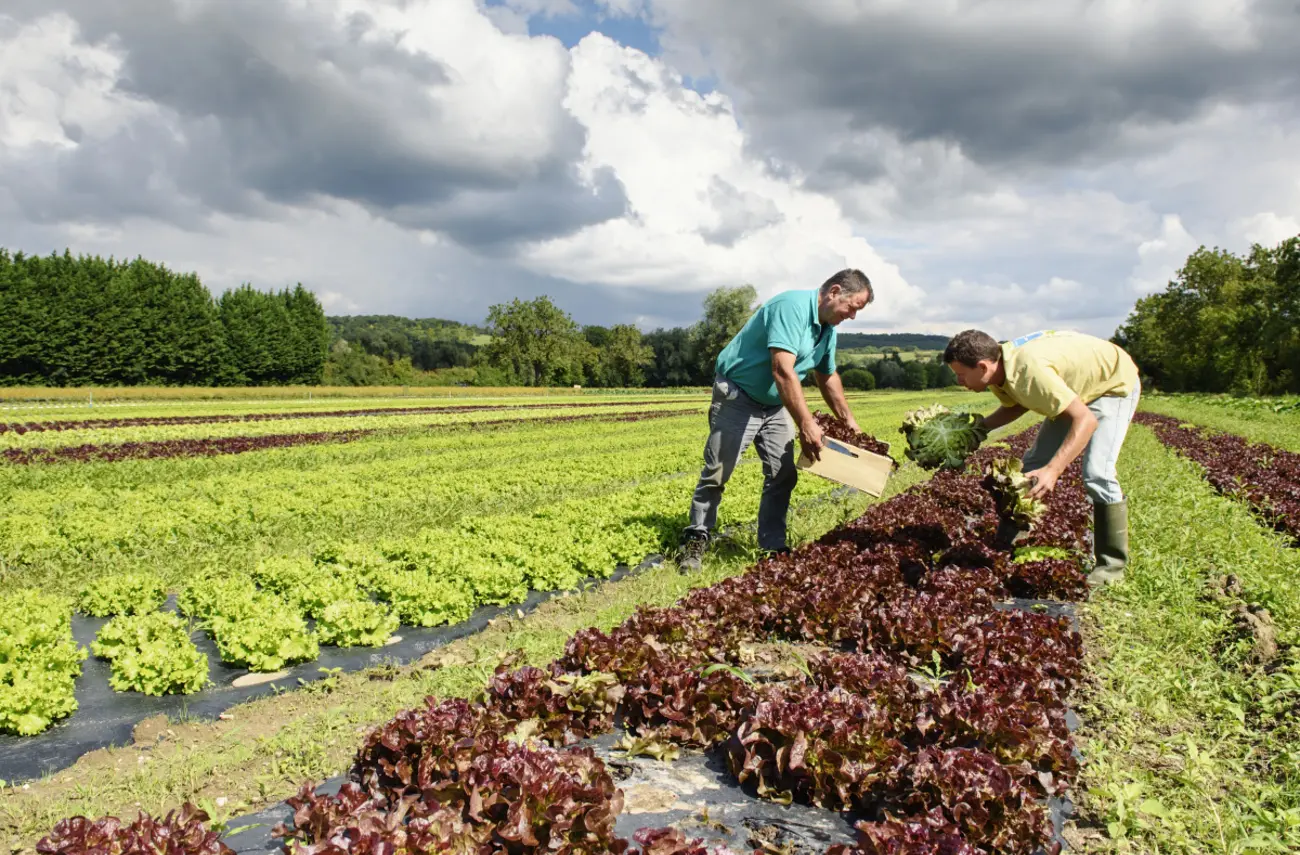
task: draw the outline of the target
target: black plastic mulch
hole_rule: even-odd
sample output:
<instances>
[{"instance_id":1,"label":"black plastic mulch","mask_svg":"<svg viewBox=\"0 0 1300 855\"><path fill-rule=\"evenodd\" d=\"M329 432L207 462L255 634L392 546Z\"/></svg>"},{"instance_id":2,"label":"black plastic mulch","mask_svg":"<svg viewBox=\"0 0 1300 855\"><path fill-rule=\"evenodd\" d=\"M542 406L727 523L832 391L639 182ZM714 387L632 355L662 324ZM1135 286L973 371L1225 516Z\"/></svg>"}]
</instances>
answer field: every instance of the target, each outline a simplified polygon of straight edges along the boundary
<instances>
[{"instance_id":1,"label":"black plastic mulch","mask_svg":"<svg viewBox=\"0 0 1300 855\"><path fill-rule=\"evenodd\" d=\"M496 618L533 610L562 591L534 592L521 603L503 607L487 606L479 608L464 623L433 628L400 627L397 633L401 640L380 648L322 647L317 659L284 669L284 676L267 682L237 688L233 682L251 672L223 664L210 635L198 631L192 636L199 649L208 655L211 687L192 695L147 696L137 692L116 692L109 686L110 664L93 656L87 658L76 684L77 712L38 735L26 737L0 735L0 780L19 784L67 768L83 755L97 749L132 744L135 725L158 714L195 720L213 720L232 706L328 676L320 670L339 668L345 674L385 664L405 664L419 659L430 651L483 630ZM77 643L88 648L107 619L74 615L72 630ZM618 581L659 563L663 558L654 554L635 567L620 566L607 580L588 578L580 586L585 590L607 581ZM174 610L174 597L165 607Z\"/></svg>"},{"instance_id":2,"label":"black plastic mulch","mask_svg":"<svg viewBox=\"0 0 1300 855\"><path fill-rule=\"evenodd\" d=\"M852 844L856 838L854 825L862 816L799 804L783 805L757 797L736 782L718 752L684 751L676 761L660 761L644 757L630 757L613 747L624 735L619 731L577 743L593 749L609 767L618 787L624 791L625 806L616 823L616 833L630 841L639 828L677 827L689 838L700 838L710 850L721 845L736 853L747 853L757 849L770 852L784 851L792 855L821 855L831 844ZM290 823L293 811L283 802L259 812L229 820L226 826L234 831L223 839L239 855L280 855L282 842L270 833L278 822ZM1072 603L1017 599L998 604L1000 608L1026 610L1067 617L1077 628L1077 617ZM1065 823L1075 808L1069 798L1051 798L1046 803L1054 828L1054 840L1068 850L1061 836ZM335 793L347 779L339 775L318 785L317 793ZM1071 710L1067 716L1072 732L1078 728L1078 718Z\"/></svg>"}]
</instances>

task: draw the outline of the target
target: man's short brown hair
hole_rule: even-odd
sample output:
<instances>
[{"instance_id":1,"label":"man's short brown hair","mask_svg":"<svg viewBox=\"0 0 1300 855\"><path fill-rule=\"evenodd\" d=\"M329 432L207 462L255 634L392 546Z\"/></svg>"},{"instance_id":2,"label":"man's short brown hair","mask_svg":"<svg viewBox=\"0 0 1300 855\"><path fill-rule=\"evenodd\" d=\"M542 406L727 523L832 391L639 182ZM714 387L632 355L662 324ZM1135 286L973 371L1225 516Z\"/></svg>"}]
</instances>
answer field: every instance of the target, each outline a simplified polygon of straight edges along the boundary
<instances>
[{"instance_id":1,"label":"man's short brown hair","mask_svg":"<svg viewBox=\"0 0 1300 855\"><path fill-rule=\"evenodd\" d=\"M952 338L946 347L943 358L945 364L956 362L970 368L976 367L977 363L986 360L995 362L1001 357L1001 346L993 337L982 331L973 329L961 332Z\"/></svg>"},{"instance_id":2,"label":"man's short brown hair","mask_svg":"<svg viewBox=\"0 0 1300 855\"><path fill-rule=\"evenodd\" d=\"M839 285L844 295L854 295L865 290L868 296L867 304L874 302L874 289L868 277L862 271L855 269L845 269L835 273L820 286L820 293L825 294L832 286Z\"/></svg>"}]
</instances>

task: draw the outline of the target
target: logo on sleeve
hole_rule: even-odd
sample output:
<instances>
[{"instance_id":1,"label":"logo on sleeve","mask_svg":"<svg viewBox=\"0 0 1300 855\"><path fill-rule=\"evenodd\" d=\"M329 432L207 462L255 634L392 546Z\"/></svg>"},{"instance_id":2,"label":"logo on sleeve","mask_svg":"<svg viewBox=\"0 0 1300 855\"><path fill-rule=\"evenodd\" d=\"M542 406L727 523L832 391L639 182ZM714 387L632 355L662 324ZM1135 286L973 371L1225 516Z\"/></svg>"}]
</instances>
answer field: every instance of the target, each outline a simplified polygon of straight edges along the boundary
<instances>
[{"instance_id":1,"label":"logo on sleeve","mask_svg":"<svg viewBox=\"0 0 1300 855\"><path fill-rule=\"evenodd\" d=\"M1058 335L1060 333L1055 330L1040 330L1020 337L1013 340L1010 343L1013 348L1022 346L1030 341L1041 337Z\"/></svg>"}]
</instances>

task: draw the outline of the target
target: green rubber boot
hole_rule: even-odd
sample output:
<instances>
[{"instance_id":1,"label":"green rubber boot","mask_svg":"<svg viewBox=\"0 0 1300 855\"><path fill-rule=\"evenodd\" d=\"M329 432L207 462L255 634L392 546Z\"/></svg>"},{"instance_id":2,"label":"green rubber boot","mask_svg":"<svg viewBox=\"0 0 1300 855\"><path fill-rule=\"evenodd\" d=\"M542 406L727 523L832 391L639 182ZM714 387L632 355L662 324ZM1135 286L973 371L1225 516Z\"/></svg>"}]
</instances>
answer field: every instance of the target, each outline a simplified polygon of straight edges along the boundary
<instances>
[{"instance_id":1,"label":"green rubber boot","mask_svg":"<svg viewBox=\"0 0 1300 855\"><path fill-rule=\"evenodd\" d=\"M1094 503L1094 545L1095 565L1087 580L1092 587L1121 581L1128 562L1129 549L1127 511L1126 500L1115 503Z\"/></svg>"}]
</instances>

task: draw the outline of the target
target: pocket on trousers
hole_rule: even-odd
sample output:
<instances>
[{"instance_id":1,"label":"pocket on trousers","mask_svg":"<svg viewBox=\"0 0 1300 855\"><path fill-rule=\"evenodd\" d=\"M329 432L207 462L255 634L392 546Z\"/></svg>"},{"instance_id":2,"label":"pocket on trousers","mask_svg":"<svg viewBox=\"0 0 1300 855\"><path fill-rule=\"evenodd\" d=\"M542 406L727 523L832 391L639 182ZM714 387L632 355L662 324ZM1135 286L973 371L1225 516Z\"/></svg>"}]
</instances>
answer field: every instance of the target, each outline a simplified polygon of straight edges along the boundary
<instances>
[{"instance_id":1,"label":"pocket on trousers","mask_svg":"<svg viewBox=\"0 0 1300 855\"><path fill-rule=\"evenodd\" d=\"M720 377L715 380L714 388L724 396L727 401L735 401L739 396L740 391L738 386L733 382L725 378Z\"/></svg>"}]
</instances>

